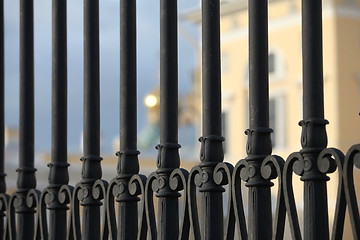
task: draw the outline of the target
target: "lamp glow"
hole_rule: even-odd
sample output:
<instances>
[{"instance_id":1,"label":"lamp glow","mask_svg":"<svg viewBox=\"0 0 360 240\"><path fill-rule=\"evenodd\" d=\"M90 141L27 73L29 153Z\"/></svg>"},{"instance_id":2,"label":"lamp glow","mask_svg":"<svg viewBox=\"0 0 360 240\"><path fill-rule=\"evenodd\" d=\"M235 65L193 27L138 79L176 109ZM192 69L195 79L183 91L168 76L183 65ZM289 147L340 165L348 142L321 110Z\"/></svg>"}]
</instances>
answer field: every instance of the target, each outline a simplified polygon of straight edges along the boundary
<instances>
[{"instance_id":1,"label":"lamp glow","mask_svg":"<svg viewBox=\"0 0 360 240\"><path fill-rule=\"evenodd\" d=\"M158 104L158 100L156 96L152 95L147 95L144 100L144 102L146 106L151 108L154 107Z\"/></svg>"}]
</instances>

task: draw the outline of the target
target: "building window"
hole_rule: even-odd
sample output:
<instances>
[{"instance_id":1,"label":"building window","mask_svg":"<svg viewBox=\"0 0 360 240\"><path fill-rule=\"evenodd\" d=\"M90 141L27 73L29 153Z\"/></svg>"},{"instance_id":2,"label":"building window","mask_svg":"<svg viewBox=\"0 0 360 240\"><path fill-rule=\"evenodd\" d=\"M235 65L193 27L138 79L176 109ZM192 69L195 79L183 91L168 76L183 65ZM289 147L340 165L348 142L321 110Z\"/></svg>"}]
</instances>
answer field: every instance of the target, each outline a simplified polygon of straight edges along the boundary
<instances>
[{"instance_id":1,"label":"building window","mask_svg":"<svg viewBox=\"0 0 360 240\"><path fill-rule=\"evenodd\" d=\"M276 62L275 62L276 60L275 55L274 53L270 53L268 57L268 66L269 74L272 74L276 72Z\"/></svg>"},{"instance_id":2,"label":"building window","mask_svg":"<svg viewBox=\"0 0 360 240\"><path fill-rule=\"evenodd\" d=\"M273 50L269 52L268 59L268 70L269 80L272 81L284 80L285 70L285 66L283 56L277 50ZM245 83L249 81L249 62L245 65L243 77Z\"/></svg>"},{"instance_id":3,"label":"building window","mask_svg":"<svg viewBox=\"0 0 360 240\"><path fill-rule=\"evenodd\" d=\"M269 80L272 81L282 80L284 79L285 69L284 58L283 60L282 56L278 50L274 50L274 49L270 51L268 57L268 62Z\"/></svg>"},{"instance_id":4,"label":"building window","mask_svg":"<svg viewBox=\"0 0 360 240\"><path fill-rule=\"evenodd\" d=\"M273 148L284 148L285 146L286 141L285 130L285 114L284 97L280 95L278 96L270 97L269 104L269 122L270 128L274 129L271 135L271 137Z\"/></svg>"}]
</instances>

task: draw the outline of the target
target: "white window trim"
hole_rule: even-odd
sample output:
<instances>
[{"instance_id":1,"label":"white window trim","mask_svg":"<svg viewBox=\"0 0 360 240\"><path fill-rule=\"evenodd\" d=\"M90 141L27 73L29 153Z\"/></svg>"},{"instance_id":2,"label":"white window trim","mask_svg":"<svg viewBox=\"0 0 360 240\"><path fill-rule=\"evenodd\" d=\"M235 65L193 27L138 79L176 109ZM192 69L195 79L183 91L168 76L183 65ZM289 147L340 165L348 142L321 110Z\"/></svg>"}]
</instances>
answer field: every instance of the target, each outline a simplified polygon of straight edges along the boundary
<instances>
[{"instance_id":1,"label":"white window trim","mask_svg":"<svg viewBox=\"0 0 360 240\"><path fill-rule=\"evenodd\" d=\"M231 161L231 159L234 159L233 153L231 148L230 139L231 119L231 110L233 107L234 91L224 90L222 92L222 105L221 114L226 113L226 117L227 117L225 125L227 128L226 133L223 132L222 134L225 138L226 144L225 142L226 147L225 156L224 154L225 159L228 159L225 161ZM227 136L225 136L226 134L227 132ZM223 121L223 119L220 120Z\"/></svg>"},{"instance_id":2,"label":"white window trim","mask_svg":"<svg viewBox=\"0 0 360 240\"><path fill-rule=\"evenodd\" d=\"M269 73L269 83L274 82L280 81L284 80L285 72L285 63L283 55L282 55L280 50L277 49L279 48L271 48L270 52L269 50L269 55L272 54L274 54L275 58L275 72L271 73ZM249 62L248 62L245 67L245 68L243 76L243 81L246 86L248 86L249 80Z\"/></svg>"},{"instance_id":3,"label":"white window trim","mask_svg":"<svg viewBox=\"0 0 360 240\"><path fill-rule=\"evenodd\" d=\"M285 64L283 56L281 53L281 51L277 48L272 47L269 52L269 56L270 54L274 54L275 66L274 64L275 70L275 72L269 73L269 82L280 81L284 79L285 71Z\"/></svg>"}]
</instances>

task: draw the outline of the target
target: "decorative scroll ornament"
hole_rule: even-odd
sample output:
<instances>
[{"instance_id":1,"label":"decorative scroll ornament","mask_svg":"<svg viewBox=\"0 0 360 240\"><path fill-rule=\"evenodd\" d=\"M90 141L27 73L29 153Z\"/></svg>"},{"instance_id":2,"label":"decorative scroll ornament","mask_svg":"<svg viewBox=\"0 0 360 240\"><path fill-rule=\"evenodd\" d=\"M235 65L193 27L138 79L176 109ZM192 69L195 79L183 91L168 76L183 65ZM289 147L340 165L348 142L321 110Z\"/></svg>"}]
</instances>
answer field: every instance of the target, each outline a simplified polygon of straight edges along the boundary
<instances>
[{"instance_id":1,"label":"decorative scroll ornament","mask_svg":"<svg viewBox=\"0 0 360 240\"><path fill-rule=\"evenodd\" d=\"M189 173L187 170L180 168L178 169L173 170L173 171L170 175L170 181L169 179L170 187L173 191L183 191L183 203L181 208L182 212L181 217L182 215L181 224L180 222L179 240L185 240L189 238L190 225L189 214L188 193L187 188L187 184Z\"/></svg>"},{"instance_id":2,"label":"decorative scroll ornament","mask_svg":"<svg viewBox=\"0 0 360 240\"><path fill-rule=\"evenodd\" d=\"M343 235L346 207L346 201L344 188L343 173L344 158L345 158L344 154L339 150L335 148L327 148L322 151L319 155L317 162L317 167L322 173L329 174L333 173L337 170L339 175L338 179L337 196L332 231L331 235L331 239L342 239Z\"/></svg>"},{"instance_id":3,"label":"decorative scroll ornament","mask_svg":"<svg viewBox=\"0 0 360 240\"><path fill-rule=\"evenodd\" d=\"M182 190L181 215L178 239L184 240L192 236L196 239L201 239L199 214L197 203L197 190L221 188L228 193L226 197L227 203L224 225L224 239L233 239L238 231L240 239L248 239L242 195L242 188L241 181L246 181L258 174L265 180L278 180L277 200L273 218L273 234L272 239L278 240L283 239L284 235L285 214L288 214L292 239L298 240L302 239L294 196L292 180L293 172L300 176L308 169L315 167L322 173L329 174L336 172L339 176L335 209L335 214L332 228L331 239L342 239L344 226L346 205L348 204L354 238L358 237L359 231L357 227L360 223L358 205L356 199L353 172L354 166L360 168L360 145L354 145L345 156L340 150L332 148L325 149L319 153L314 166L308 166L301 153L292 153L285 162L280 156L272 155L265 158L258 169L254 169L247 160L240 160L234 168L230 163L221 162L214 165L212 172L199 166L193 167L189 174L187 170L179 168L171 171L166 182L162 176L155 172L146 177L140 174L132 175L128 182L127 189L129 195L139 199L140 213L138 239L146 239L148 235L153 239L157 239L156 216L154 209L154 194L158 194L162 188L168 188L169 193L178 195ZM25 197L25 203L17 192L11 196L4 194L0 194L0 211L6 211L6 222L3 232L3 239L16 239L16 208L22 204L36 212L36 216L34 239L49 239L49 231L47 224L47 207L55 203L70 210L66 228L68 239L81 239L80 202L89 195L88 186L80 182L74 187L65 184L58 189L58 194L54 194L53 189L45 188L42 192L30 188ZM101 239L116 239L118 231L115 209L116 199L126 192L122 183L115 178L109 183L98 178L92 185L91 193L94 200L103 201Z\"/></svg>"},{"instance_id":4,"label":"decorative scroll ornament","mask_svg":"<svg viewBox=\"0 0 360 240\"><path fill-rule=\"evenodd\" d=\"M214 177L214 182L218 185L225 186L223 185L228 185L228 195L226 221L225 219L224 227L225 231L224 232L225 239L229 240L234 239L235 227L235 221L234 206L232 194L232 190L233 186L231 183L232 175L234 167L230 164L225 162L220 162L222 163L217 164L214 170L213 179Z\"/></svg>"},{"instance_id":5,"label":"decorative scroll ornament","mask_svg":"<svg viewBox=\"0 0 360 240\"><path fill-rule=\"evenodd\" d=\"M59 190L58 194L58 198L60 203L66 205L70 205L70 217L68 218L67 225L67 239L71 239L71 238L75 239L79 239L80 235L80 229L76 229L74 226L74 216L73 212L74 208L79 206L74 200L73 202L73 197L74 187L69 185L63 185ZM78 225L80 224L79 222ZM79 232L76 231L78 230Z\"/></svg>"},{"instance_id":6,"label":"decorative scroll ornament","mask_svg":"<svg viewBox=\"0 0 360 240\"><path fill-rule=\"evenodd\" d=\"M188 191L188 199L189 209L190 225L193 232L192 231L195 240L199 240L201 239L200 228L198 212L197 203L196 186L199 186L201 181L200 174L202 170L199 166L194 166L191 170L188 177L188 183L187 181Z\"/></svg>"},{"instance_id":7,"label":"decorative scroll ornament","mask_svg":"<svg viewBox=\"0 0 360 240\"><path fill-rule=\"evenodd\" d=\"M274 219L273 232L273 240L279 240L283 239L284 235L286 208L284 203L283 182L282 175L283 169L285 162L282 158L276 155L267 156L263 161L260 169L262 177L267 180L271 180L278 179L278 189L276 206Z\"/></svg>"},{"instance_id":8,"label":"decorative scroll ornament","mask_svg":"<svg viewBox=\"0 0 360 240\"><path fill-rule=\"evenodd\" d=\"M200 159L203 163L204 161L208 162L219 162L223 160L224 156L223 150L222 143L225 139L225 138L221 136L211 135L206 137L201 137L198 139L201 144L200 155Z\"/></svg>"},{"instance_id":9,"label":"decorative scroll ornament","mask_svg":"<svg viewBox=\"0 0 360 240\"><path fill-rule=\"evenodd\" d=\"M145 192L144 196L145 204L144 210L142 214L141 225L141 231L139 236L146 236L146 233L148 230L152 240L157 238L156 217L154 209L154 192L158 194L163 189L167 187L171 188L171 192L166 193L178 197L180 196L179 191L183 191L183 200L181 210L182 208L182 217L179 228L179 239L184 239L184 240L189 238L190 224L189 213L188 192L187 185L189 173L184 169L178 168L180 169L175 169L171 172L167 181L156 172L150 174L148 178L142 177L133 177L131 181L133 189L131 190L134 194L137 192ZM146 216L146 226L144 221ZM145 187L143 186L145 183Z\"/></svg>"},{"instance_id":10,"label":"decorative scroll ornament","mask_svg":"<svg viewBox=\"0 0 360 240\"><path fill-rule=\"evenodd\" d=\"M141 205L142 213L140 217L139 224L140 222L140 229L138 233L138 239L141 240L146 239L147 235L148 226L147 223L147 219L145 203L146 202L145 193L145 187L147 179L144 175L139 174L137 175L133 175L130 180L129 183L129 193L134 196L138 196L140 195L142 196Z\"/></svg>"},{"instance_id":11,"label":"decorative scroll ornament","mask_svg":"<svg viewBox=\"0 0 360 240\"><path fill-rule=\"evenodd\" d=\"M257 128L244 130L247 137L246 152L248 156L259 155L264 155L264 153L268 153L265 155L271 154L272 147L271 143L270 134L274 131L270 128L267 128L259 127Z\"/></svg>"},{"instance_id":12,"label":"decorative scroll ornament","mask_svg":"<svg viewBox=\"0 0 360 240\"><path fill-rule=\"evenodd\" d=\"M349 212L352 229L354 239L360 239L360 221L358 203L356 197L354 182L354 175L353 177L354 171L353 172L354 166L360 170L360 143L351 147L347 153L344 162L344 171L343 175L345 188L345 192L347 203L349 207Z\"/></svg>"},{"instance_id":13,"label":"decorative scroll ornament","mask_svg":"<svg viewBox=\"0 0 360 240\"><path fill-rule=\"evenodd\" d=\"M95 182L92 187L92 196L94 199L99 201L104 200L104 210L103 209L101 219L102 225L101 234L100 238L106 240L104 239L108 239L109 231L109 222L107 221L108 209L110 209L109 204L111 204L107 201L103 199L105 199L106 194L108 191L108 187L109 185L107 181L99 179L100 180L95 181ZM114 208L115 207L111 208L114 209Z\"/></svg>"},{"instance_id":14,"label":"decorative scroll ornament","mask_svg":"<svg viewBox=\"0 0 360 240\"><path fill-rule=\"evenodd\" d=\"M304 149L307 148L320 148L320 151L321 150L327 146L327 137L325 127L325 126L330 123L326 120L322 118L314 118L306 120L301 120L298 125L302 127L301 142L301 144Z\"/></svg>"},{"instance_id":15,"label":"decorative scroll ornament","mask_svg":"<svg viewBox=\"0 0 360 240\"><path fill-rule=\"evenodd\" d=\"M242 194L243 189L242 187L241 180L247 181L249 177L248 176L248 170L246 170L249 166L247 162L244 160L240 160L235 166L232 176L232 196L233 200L235 217L236 221L236 228L238 229L241 240L247 240L248 236L246 224L244 208Z\"/></svg>"},{"instance_id":16,"label":"decorative scroll ornament","mask_svg":"<svg viewBox=\"0 0 360 240\"><path fill-rule=\"evenodd\" d=\"M0 196L0 212L4 213L3 214L3 219L6 215L8 219L9 217L9 215L5 214L7 213L9 214L10 211L9 210L8 212L9 208L10 195L9 195L5 193L1 193ZM10 227L9 221L6 221L2 229L1 233L2 233L0 237L1 237L4 239L9 239L10 237L10 231L9 227Z\"/></svg>"},{"instance_id":17,"label":"decorative scroll ornament","mask_svg":"<svg viewBox=\"0 0 360 240\"><path fill-rule=\"evenodd\" d=\"M291 154L287 159L284 166L283 173L283 181L284 191L285 203L289 220L291 233L294 240L302 240L301 234L298 217L296 207L293 189L292 182L292 173L294 172L300 176L304 171L304 160L301 154L296 152Z\"/></svg>"},{"instance_id":18,"label":"decorative scroll ornament","mask_svg":"<svg viewBox=\"0 0 360 240\"><path fill-rule=\"evenodd\" d=\"M322 173L326 174L330 174L338 170L339 177L337 195L332 233L331 239L342 239L346 206L344 187L344 183L342 179L343 173L343 163L344 155L340 150L333 148L327 148L320 152L316 161L316 166L313 166L311 161L303 158L302 154L298 153L294 153L289 156L285 163L283 173L284 195L286 208L288 213L291 232L293 239L298 240L302 239L295 201L292 183L292 172L294 172L302 177L305 171L309 171L315 167Z\"/></svg>"}]
</instances>

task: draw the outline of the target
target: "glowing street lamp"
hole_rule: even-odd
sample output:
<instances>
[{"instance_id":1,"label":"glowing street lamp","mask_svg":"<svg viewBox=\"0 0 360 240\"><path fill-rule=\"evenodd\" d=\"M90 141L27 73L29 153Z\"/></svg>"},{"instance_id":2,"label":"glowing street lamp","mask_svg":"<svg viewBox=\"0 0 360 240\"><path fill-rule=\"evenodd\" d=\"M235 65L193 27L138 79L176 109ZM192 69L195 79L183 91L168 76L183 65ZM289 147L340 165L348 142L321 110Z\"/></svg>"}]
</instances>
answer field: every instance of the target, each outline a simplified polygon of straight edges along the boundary
<instances>
[{"instance_id":1,"label":"glowing street lamp","mask_svg":"<svg viewBox=\"0 0 360 240\"><path fill-rule=\"evenodd\" d=\"M145 105L150 108L152 108L158 105L158 99L155 95L151 94L150 94L146 96L144 100Z\"/></svg>"}]
</instances>

